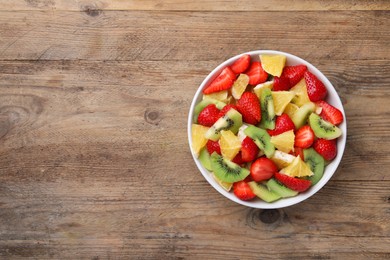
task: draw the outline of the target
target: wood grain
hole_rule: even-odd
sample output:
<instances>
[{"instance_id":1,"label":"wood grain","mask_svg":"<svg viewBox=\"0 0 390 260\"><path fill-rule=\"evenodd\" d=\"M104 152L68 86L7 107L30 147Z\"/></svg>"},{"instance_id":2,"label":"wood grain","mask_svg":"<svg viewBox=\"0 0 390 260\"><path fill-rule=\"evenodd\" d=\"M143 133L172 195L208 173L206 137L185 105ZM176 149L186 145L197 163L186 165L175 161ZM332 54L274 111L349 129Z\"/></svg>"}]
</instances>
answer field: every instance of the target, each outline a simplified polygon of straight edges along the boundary
<instances>
[{"instance_id":1,"label":"wood grain","mask_svg":"<svg viewBox=\"0 0 390 260\"><path fill-rule=\"evenodd\" d=\"M41 0L18 1L2 0L0 6L0 257L4 259L257 259L390 259L390 253L390 131L390 109L388 105L390 90L389 1L244 1L148 1L75 1ZM331 181L318 193L304 202L288 208L273 210L250 209L229 201L212 188L201 175L192 159L187 140L187 117L192 98L203 79L213 68L231 56L254 49L276 49L289 52L308 60L325 74L336 88L344 105L348 126L347 146L340 166Z\"/></svg>"}]
</instances>

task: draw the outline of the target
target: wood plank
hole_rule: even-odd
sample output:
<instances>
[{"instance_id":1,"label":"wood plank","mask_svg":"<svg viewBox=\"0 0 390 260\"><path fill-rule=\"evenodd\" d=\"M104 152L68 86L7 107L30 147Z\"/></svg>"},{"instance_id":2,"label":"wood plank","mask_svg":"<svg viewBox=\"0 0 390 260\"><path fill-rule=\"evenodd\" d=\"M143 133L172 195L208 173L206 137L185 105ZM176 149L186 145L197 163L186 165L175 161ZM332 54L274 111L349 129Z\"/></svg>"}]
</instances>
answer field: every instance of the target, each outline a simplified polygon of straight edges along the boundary
<instances>
[{"instance_id":1,"label":"wood plank","mask_svg":"<svg viewBox=\"0 0 390 260\"><path fill-rule=\"evenodd\" d=\"M388 221L390 212L388 187L389 181L353 182L345 181L333 181L316 195L307 201L285 209L275 210L260 210L250 209L228 201L215 191L203 180L189 176L190 171L162 175L158 169L148 173L140 171L122 175L123 179L117 179L113 170L103 178L99 175L92 181L87 178L80 182L80 178L70 179L61 178L69 171L65 168L59 168L50 174L55 178L50 181L37 179L29 184L17 181L6 185L1 181L0 206L0 257L15 257L26 256L33 257L90 258L95 257L104 258L135 257L148 258L197 257L206 256L221 259L257 257L267 251L270 259L296 259L309 256L313 258L339 258L348 257L376 259L385 259L390 256L388 250L390 228ZM76 173L80 176L93 175L88 170ZM146 175L151 175L148 179L150 185L144 185ZM286 240L295 242L286 244ZM357 200L360 206L356 207ZM158 199L159 203L154 203Z\"/></svg>"},{"instance_id":2,"label":"wood plank","mask_svg":"<svg viewBox=\"0 0 390 260\"><path fill-rule=\"evenodd\" d=\"M303 11L342 10L390 10L389 2L385 0L362 0L358 1L350 0L346 0L342 1L334 0L323 1L319 0L298 0L290 1L276 0L264 1L248 0L240 1L234 0L212 1L207 0L191 1L169 0L139 0L125 1L121 0L79 1L55 0L27 0L23 1L1 0L0 10L10 10L14 11L27 10L69 10L78 11L80 10L94 13L98 10L170 10L193 11L286 11Z\"/></svg>"},{"instance_id":3,"label":"wood plank","mask_svg":"<svg viewBox=\"0 0 390 260\"><path fill-rule=\"evenodd\" d=\"M309 56L313 59L342 60L389 59L389 55L390 29L389 12L383 11L362 12L336 11L321 13L320 19L316 12L248 12L244 15L239 12L164 12L149 12L137 11L129 12L105 11L96 16L92 16L77 12L2 12L0 16L0 60L72 60L76 59L99 60L187 60L195 61L208 60L223 60L243 52L259 49L275 49L293 53L304 58ZM268 26L258 26L265 23Z\"/></svg>"}]
</instances>

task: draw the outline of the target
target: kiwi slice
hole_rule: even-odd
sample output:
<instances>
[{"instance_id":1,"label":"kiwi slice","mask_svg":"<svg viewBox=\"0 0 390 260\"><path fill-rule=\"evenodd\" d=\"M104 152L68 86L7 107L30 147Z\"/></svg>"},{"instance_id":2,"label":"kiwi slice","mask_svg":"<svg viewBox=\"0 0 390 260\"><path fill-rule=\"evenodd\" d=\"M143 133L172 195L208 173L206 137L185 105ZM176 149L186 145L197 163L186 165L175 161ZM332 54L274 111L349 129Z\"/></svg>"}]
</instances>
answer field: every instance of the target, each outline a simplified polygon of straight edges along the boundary
<instances>
[{"instance_id":1,"label":"kiwi slice","mask_svg":"<svg viewBox=\"0 0 390 260\"><path fill-rule=\"evenodd\" d=\"M232 107L227 113L216 121L213 126L211 126L205 135L206 138L211 140L216 141L220 138L222 129L223 130L231 130L236 135L239 129L242 125L242 115L234 109Z\"/></svg>"},{"instance_id":2,"label":"kiwi slice","mask_svg":"<svg viewBox=\"0 0 390 260\"><path fill-rule=\"evenodd\" d=\"M268 189L267 187L260 183L254 182L256 181L250 181L252 182L248 182L248 184L255 195L267 202L272 202L277 200L281 198L281 196L273 191Z\"/></svg>"},{"instance_id":3,"label":"kiwi slice","mask_svg":"<svg viewBox=\"0 0 390 260\"><path fill-rule=\"evenodd\" d=\"M324 158L319 154L312 148L308 148L310 149L305 149L303 150L304 156L304 160L314 174L313 175L308 177L307 179L311 181L314 186L322 177L324 173L325 163Z\"/></svg>"},{"instance_id":4,"label":"kiwi slice","mask_svg":"<svg viewBox=\"0 0 390 260\"><path fill-rule=\"evenodd\" d=\"M199 160L204 168L205 168L210 171L212 170L211 165L210 155L206 148L203 148L200 152L199 156Z\"/></svg>"},{"instance_id":5,"label":"kiwi slice","mask_svg":"<svg viewBox=\"0 0 390 260\"><path fill-rule=\"evenodd\" d=\"M291 118L296 128L297 129L298 129L304 125L306 124L307 119L312 112L314 112L316 107L314 103L313 102L309 102L300 107L294 114L292 118Z\"/></svg>"},{"instance_id":6,"label":"kiwi slice","mask_svg":"<svg viewBox=\"0 0 390 260\"><path fill-rule=\"evenodd\" d=\"M220 180L224 182L233 183L244 179L251 173L248 169L240 167L239 165L221 156L215 152L210 157L212 171L213 171L216 177Z\"/></svg>"},{"instance_id":7,"label":"kiwi slice","mask_svg":"<svg viewBox=\"0 0 390 260\"><path fill-rule=\"evenodd\" d=\"M292 197L297 195L299 193L296 191L292 190L281 184L276 180L273 177L266 182L266 186L269 187L267 188L277 194L283 198Z\"/></svg>"},{"instance_id":8,"label":"kiwi slice","mask_svg":"<svg viewBox=\"0 0 390 260\"><path fill-rule=\"evenodd\" d=\"M210 104L215 104L218 109L222 109L226 104L223 102L215 99L209 98L201 101L195 106L194 111L194 123L197 123L197 120L200 113L204 108Z\"/></svg>"},{"instance_id":9,"label":"kiwi slice","mask_svg":"<svg viewBox=\"0 0 390 260\"><path fill-rule=\"evenodd\" d=\"M338 138L342 133L341 129L327 121L323 119L318 115L314 113L312 113L309 117L309 123L316 137L325 139L330 140Z\"/></svg>"},{"instance_id":10,"label":"kiwi slice","mask_svg":"<svg viewBox=\"0 0 390 260\"><path fill-rule=\"evenodd\" d=\"M262 114L260 125L262 128L269 129L273 130L275 127L275 118L274 103L271 90L265 87L261 94L260 100L261 108L261 116Z\"/></svg>"},{"instance_id":11,"label":"kiwi slice","mask_svg":"<svg viewBox=\"0 0 390 260\"><path fill-rule=\"evenodd\" d=\"M263 129L256 127L252 125L250 125L244 130L244 134L248 136L253 139L257 146L263 151L267 158L271 158L273 155L275 151L275 147L271 142L271 138L267 131Z\"/></svg>"}]
</instances>

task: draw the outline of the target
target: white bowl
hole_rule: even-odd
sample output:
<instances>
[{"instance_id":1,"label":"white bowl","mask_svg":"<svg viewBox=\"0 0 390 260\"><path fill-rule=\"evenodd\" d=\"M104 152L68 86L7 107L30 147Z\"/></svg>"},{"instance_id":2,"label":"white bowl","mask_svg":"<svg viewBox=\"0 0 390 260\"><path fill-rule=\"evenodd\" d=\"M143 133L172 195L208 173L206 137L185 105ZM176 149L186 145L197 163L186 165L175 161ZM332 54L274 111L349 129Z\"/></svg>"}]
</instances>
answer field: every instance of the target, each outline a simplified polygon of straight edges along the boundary
<instances>
[{"instance_id":1,"label":"white bowl","mask_svg":"<svg viewBox=\"0 0 390 260\"><path fill-rule=\"evenodd\" d=\"M324 175L318 183L305 192L301 193L294 197L284 198L274 202L268 203L257 198L251 201L242 201L235 196L232 191L228 192L221 187L215 180L211 173L203 167L198 158L192 153L195 162L198 168L206 180L220 193L227 198L239 204L254 208L267 209L271 209L287 207L303 201L307 199L316 193L328 182L335 172L340 163L345 149L347 132L345 112L344 111L342 103L335 89L331 83L318 69L308 62L298 57L288 53L270 50L259 50L255 51L247 52L252 58L252 61L255 60L259 61L259 54L281 54L287 57L286 65L294 65L303 64L307 66L308 70L318 77L324 84L328 91L326 101L340 110L345 118L339 127L342 131L342 136L337 139L337 156L330 164L325 167ZM192 140L191 137L191 126L193 122L193 115L196 104L202 100L202 91L226 66L230 65L244 54L240 54L227 60L218 66L204 79L193 98L188 117L188 137L191 151Z\"/></svg>"}]
</instances>

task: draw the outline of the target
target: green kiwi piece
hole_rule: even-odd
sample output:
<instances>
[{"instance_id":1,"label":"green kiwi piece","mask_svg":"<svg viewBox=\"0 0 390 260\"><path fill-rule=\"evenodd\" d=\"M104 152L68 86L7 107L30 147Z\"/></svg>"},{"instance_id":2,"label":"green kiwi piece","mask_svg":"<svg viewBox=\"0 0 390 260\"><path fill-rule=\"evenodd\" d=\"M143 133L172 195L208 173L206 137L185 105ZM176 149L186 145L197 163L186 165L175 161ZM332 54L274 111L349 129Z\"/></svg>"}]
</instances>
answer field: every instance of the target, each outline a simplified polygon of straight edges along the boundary
<instances>
[{"instance_id":1,"label":"green kiwi piece","mask_svg":"<svg viewBox=\"0 0 390 260\"><path fill-rule=\"evenodd\" d=\"M215 99L209 98L201 101L195 106L194 111L194 123L197 123L197 120L200 113L207 105L211 104L215 104L218 109L222 109L226 104L223 102Z\"/></svg>"},{"instance_id":2,"label":"green kiwi piece","mask_svg":"<svg viewBox=\"0 0 390 260\"><path fill-rule=\"evenodd\" d=\"M275 120L276 118L274 108L274 103L271 90L267 88L266 88L262 91L260 99L261 109L261 120L260 125L262 128L269 129L273 130L275 127Z\"/></svg>"},{"instance_id":3,"label":"green kiwi piece","mask_svg":"<svg viewBox=\"0 0 390 260\"><path fill-rule=\"evenodd\" d=\"M216 121L213 126L211 126L205 135L206 138L211 140L216 141L220 138L222 129L223 130L231 130L236 135L239 129L242 125L242 116L239 112L232 108L227 112L227 113Z\"/></svg>"},{"instance_id":4,"label":"green kiwi piece","mask_svg":"<svg viewBox=\"0 0 390 260\"><path fill-rule=\"evenodd\" d=\"M257 146L263 151L267 158L268 158L272 157L275 151L275 147L274 146L271 142L270 140L271 138L267 131L263 129L256 127L252 125L249 125L244 131L245 135L246 135L253 139Z\"/></svg>"},{"instance_id":5,"label":"green kiwi piece","mask_svg":"<svg viewBox=\"0 0 390 260\"><path fill-rule=\"evenodd\" d=\"M300 107L294 114L291 118L296 128L297 129L298 129L304 125L306 124L307 119L312 112L314 112L314 111L316 107L314 103L313 102L309 102Z\"/></svg>"},{"instance_id":6,"label":"green kiwi piece","mask_svg":"<svg viewBox=\"0 0 390 260\"><path fill-rule=\"evenodd\" d=\"M323 119L318 115L314 113L312 113L309 117L309 124L313 131L316 137L325 139L330 140L338 138L342 133L341 129L327 121Z\"/></svg>"},{"instance_id":7,"label":"green kiwi piece","mask_svg":"<svg viewBox=\"0 0 390 260\"><path fill-rule=\"evenodd\" d=\"M292 190L281 184L276 180L273 177L266 182L266 186L269 187L267 188L277 194L283 198L292 197L297 195L299 193L296 191Z\"/></svg>"},{"instance_id":8,"label":"green kiwi piece","mask_svg":"<svg viewBox=\"0 0 390 260\"><path fill-rule=\"evenodd\" d=\"M273 191L268 189L267 187L260 183L254 182L256 181L250 181L252 182L248 182L248 184L255 195L267 202L272 202L282 198L280 195Z\"/></svg>"},{"instance_id":9,"label":"green kiwi piece","mask_svg":"<svg viewBox=\"0 0 390 260\"><path fill-rule=\"evenodd\" d=\"M243 180L251 173L248 169L240 167L239 165L223 157L215 152L210 156L211 166L211 168L215 175L218 179L224 182L232 183Z\"/></svg>"},{"instance_id":10,"label":"green kiwi piece","mask_svg":"<svg viewBox=\"0 0 390 260\"><path fill-rule=\"evenodd\" d=\"M210 155L206 148L203 148L200 152L199 156L199 160L204 168L205 168L210 171L212 170L211 165Z\"/></svg>"},{"instance_id":11,"label":"green kiwi piece","mask_svg":"<svg viewBox=\"0 0 390 260\"><path fill-rule=\"evenodd\" d=\"M303 150L304 156L304 160L314 174L313 175L308 177L307 179L311 181L314 186L322 177L324 173L325 163L325 159L312 148L308 148L310 149L305 149Z\"/></svg>"}]
</instances>

